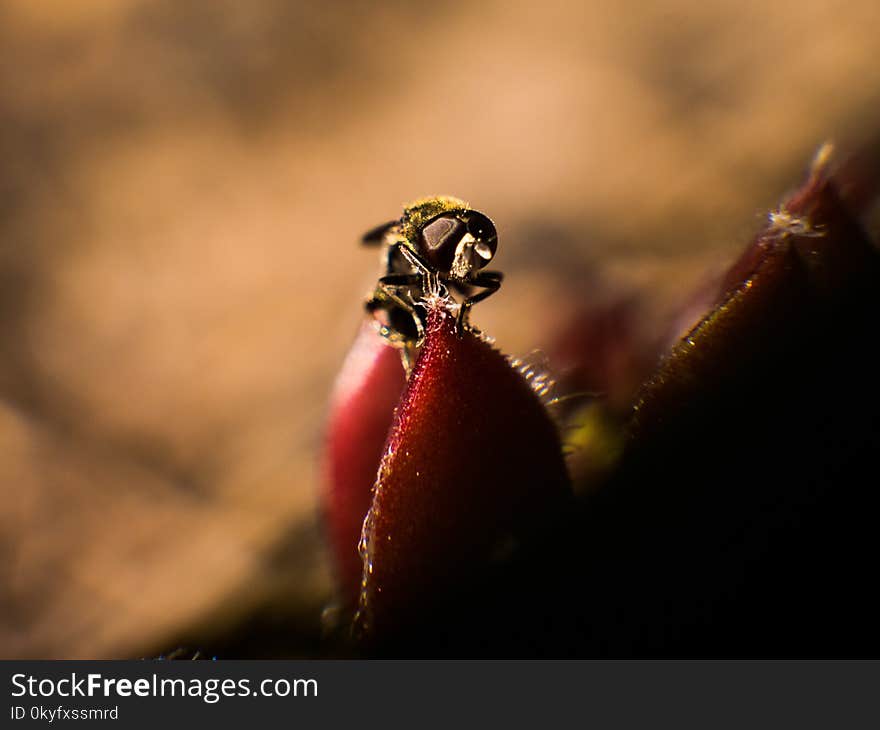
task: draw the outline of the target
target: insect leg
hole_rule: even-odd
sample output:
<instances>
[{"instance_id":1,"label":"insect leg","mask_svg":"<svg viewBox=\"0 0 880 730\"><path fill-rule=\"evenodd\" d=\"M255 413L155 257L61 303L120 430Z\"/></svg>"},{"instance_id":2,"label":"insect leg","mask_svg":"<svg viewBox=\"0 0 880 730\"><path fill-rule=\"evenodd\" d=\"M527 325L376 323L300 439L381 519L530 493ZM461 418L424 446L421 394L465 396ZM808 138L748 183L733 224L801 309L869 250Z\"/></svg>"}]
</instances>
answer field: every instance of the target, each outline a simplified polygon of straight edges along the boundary
<instances>
[{"instance_id":1,"label":"insect leg","mask_svg":"<svg viewBox=\"0 0 880 730\"><path fill-rule=\"evenodd\" d=\"M396 288L394 289L421 285L423 278L422 274L406 274L390 273L379 278L379 284L385 287Z\"/></svg>"},{"instance_id":2,"label":"insect leg","mask_svg":"<svg viewBox=\"0 0 880 730\"><path fill-rule=\"evenodd\" d=\"M380 335L386 338L391 344L404 350L410 350L424 339L424 326L410 294L403 294L401 290L421 286L422 278L420 274L389 274L379 279L377 287L372 296L365 304L366 310L374 315L379 309L386 313L387 321L380 320Z\"/></svg>"},{"instance_id":3,"label":"insect leg","mask_svg":"<svg viewBox=\"0 0 880 730\"><path fill-rule=\"evenodd\" d=\"M432 268L414 251L407 245L400 243L395 243L390 247L394 252L400 254L418 271L424 275L432 273Z\"/></svg>"},{"instance_id":4,"label":"insect leg","mask_svg":"<svg viewBox=\"0 0 880 730\"><path fill-rule=\"evenodd\" d=\"M456 331L460 337L467 325L467 318L471 307L476 303L489 297L499 289L503 279L503 273L496 271L484 271L465 281L469 285L482 288L483 290L466 298L461 304L456 322Z\"/></svg>"},{"instance_id":5,"label":"insect leg","mask_svg":"<svg viewBox=\"0 0 880 730\"><path fill-rule=\"evenodd\" d=\"M421 278L420 295L414 299L420 299L426 296L439 296L446 297L448 293L442 274L430 266L420 255L404 244L396 243L389 248L389 262L394 254L399 254L413 267Z\"/></svg>"}]
</instances>

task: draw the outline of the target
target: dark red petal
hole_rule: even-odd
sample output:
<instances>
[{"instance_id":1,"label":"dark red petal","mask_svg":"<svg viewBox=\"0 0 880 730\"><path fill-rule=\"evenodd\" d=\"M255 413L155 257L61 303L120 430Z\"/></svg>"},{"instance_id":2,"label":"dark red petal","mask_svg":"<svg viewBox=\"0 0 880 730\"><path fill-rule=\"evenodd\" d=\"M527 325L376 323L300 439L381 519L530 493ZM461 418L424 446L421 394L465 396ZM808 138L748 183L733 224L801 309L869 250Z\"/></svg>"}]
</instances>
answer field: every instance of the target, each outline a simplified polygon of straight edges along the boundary
<instances>
[{"instance_id":1,"label":"dark red petal","mask_svg":"<svg viewBox=\"0 0 880 730\"><path fill-rule=\"evenodd\" d=\"M456 336L453 316L438 305L430 312L426 339L403 397L383 457L373 501L365 526L365 566L358 623L361 633L371 639L400 630L445 593L472 575L493 555L508 547L517 535L541 525L542 518L570 493L558 434L541 401L503 355L473 333Z\"/></svg>"},{"instance_id":2,"label":"dark red petal","mask_svg":"<svg viewBox=\"0 0 880 730\"><path fill-rule=\"evenodd\" d=\"M405 384L405 377L399 354L380 337L370 322L364 322L354 342L335 384L329 415L323 464L323 508L339 585L344 602L351 604L356 600L361 582L362 563L357 550L364 518L368 510L382 450L392 421L394 409Z\"/></svg>"},{"instance_id":3,"label":"dark red petal","mask_svg":"<svg viewBox=\"0 0 880 730\"><path fill-rule=\"evenodd\" d=\"M875 486L876 458L880 450L880 400L876 383L880 365L875 341L880 313L880 254L855 217L837 179L815 169L804 186L786 201L728 274L717 305L673 349L642 391L623 456L612 477L585 508L578 538L580 574L576 584L590 587L585 595L568 597L560 603L588 607L578 626L591 627L579 637L582 652L616 656L784 656L873 655L880 645L876 618L880 611L872 579L880 554L876 525L880 496Z\"/></svg>"},{"instance_id":4,"label":"dark red petal","mask_svg":"<svg viewBox=\"0 0 880 730\"><path fill-rule=\"evenodd\" d=\"M728 272L721 286L717 305L677 344L643 389L633 423L634 433L661 427L693 404L699 407L702 399L747 369L758 365L798 338L800 332L817 328L824 320L857 313L845 309L867 299L876 284L878 252L840 197L836 183L817 168L802 187L771 215L771 221Z\"/></svg>"}]
</instances>

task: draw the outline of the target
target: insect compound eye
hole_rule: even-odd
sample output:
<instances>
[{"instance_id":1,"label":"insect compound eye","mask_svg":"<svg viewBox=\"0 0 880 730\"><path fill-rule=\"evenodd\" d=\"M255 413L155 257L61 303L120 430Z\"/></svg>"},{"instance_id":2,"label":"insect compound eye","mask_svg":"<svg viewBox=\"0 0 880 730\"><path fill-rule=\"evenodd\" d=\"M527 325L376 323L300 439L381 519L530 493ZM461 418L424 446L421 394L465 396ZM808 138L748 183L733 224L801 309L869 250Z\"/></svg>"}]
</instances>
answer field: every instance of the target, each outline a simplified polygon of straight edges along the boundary
<instances>
[{"instance_id":1,"label":"insect compound eye","mask_svg":"<svg viewBox=\"0 0 880 730\"><path fill-rule=\"evenodd\" d=\"M450 271L458 244L468 231L467 225L455 215L446 213L427 223L421 230L420 243L424 254L430 263L440 271Z\"/></svg>"},{"instance_id":2,"label":"insect compound eye","mask_svg":"<svg viewBox=\"0 0 880 730\"><path fill-rule=\"evenodd\" d=\"M480 268L486 265L495 255L497 248L497 231L491 220L486 216L476 211L471 211L468 216L467 225L468 232L476 241L474 249L478 256L477 263Z\"/></svg>"}]
</instances>

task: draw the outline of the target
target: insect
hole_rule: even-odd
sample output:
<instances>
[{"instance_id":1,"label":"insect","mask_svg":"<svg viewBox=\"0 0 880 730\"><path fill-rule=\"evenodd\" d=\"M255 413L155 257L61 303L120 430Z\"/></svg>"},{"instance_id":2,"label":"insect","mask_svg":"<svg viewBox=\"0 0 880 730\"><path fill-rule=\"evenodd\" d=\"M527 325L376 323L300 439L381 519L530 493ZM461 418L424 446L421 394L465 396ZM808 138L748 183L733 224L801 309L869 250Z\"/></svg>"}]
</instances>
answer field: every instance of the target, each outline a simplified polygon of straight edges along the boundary
<instances>
[{"instance_id":1,"label":"insect","mask_svg":"<svg viewBox=\"0 0 880 730\"><path fill-rule=\"evenodd\" d=\"M382 247L382 263L384 272L364 307L379 320L381 335L403 351L404 365L408 364L414 351L423 341L426 312L418 303L428 294L455 294L460 300L456 324L459 335L467 327L470 308L499 289L504 274L483 269L493 258L497 249L497 231L491 220L462 201L451 197L433 197L416 201L405 208L402 217L371 229L361 238L364 245Z\"/></svg>"}]
</instances>

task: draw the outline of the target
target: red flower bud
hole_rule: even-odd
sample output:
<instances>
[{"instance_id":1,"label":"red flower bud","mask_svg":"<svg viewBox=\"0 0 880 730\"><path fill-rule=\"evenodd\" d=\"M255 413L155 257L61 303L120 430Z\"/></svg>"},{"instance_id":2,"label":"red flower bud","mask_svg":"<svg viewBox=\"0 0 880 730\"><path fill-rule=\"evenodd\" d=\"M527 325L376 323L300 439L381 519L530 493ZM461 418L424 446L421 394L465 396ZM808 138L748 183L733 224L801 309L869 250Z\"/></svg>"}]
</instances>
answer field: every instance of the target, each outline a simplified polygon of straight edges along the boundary
<instances>
[{"instance_id":1,"label":"red flower bud","mask_svg":"<svg viewBox=\"0 0 880 730\"><path fill-rule=\"evenodd\" d=\"M816 163L806 183L769 216L769 223L729 270L721 284L716 306L677 344L642 390L633 425L636 434L667 426L692 405L700 406L703 400L753 368L760 368L784 351L791 351L799 336L807 336L827 324L841 326L859 312L862 302L874 301L870 293L876 285L877 251L841 196L839 181L828 175L824 165Z\"/></svg>"},{"instance_id":2,"label":"red flower bud","mask_svg":"<svg viewBox=\"0 0 880 730\"><path fill-rule=\"evenodd\" d=\"M369 508L372 490L383 448L397 403L405 383L404 373L398 352L380 337L371 323L365 321L354 342L335 384L329 415L323 469L323 505L331 549L343 602L351 606L357 598L361 580L362 563L357 550L364 518Z\"/></svg>"},{"instance_id":3,"label":"red flower bud","mask_svg":"<svg viewBox=\"0 0 880 730\"><path fill-rule=\"evenodd\" d=\"M440 596L479 570L492 556L510 547L521 534L541 525L543 517L569 495L568 479L556 428L525 378L492 346L470 331L457 336L454 317L440 301L429 312L426 339L398 408L382 460L371 507L364 528L362 551L364 559L363 585L357 623L362 634L371 640L402 628Z\"/></svg>"}]
</instances>

